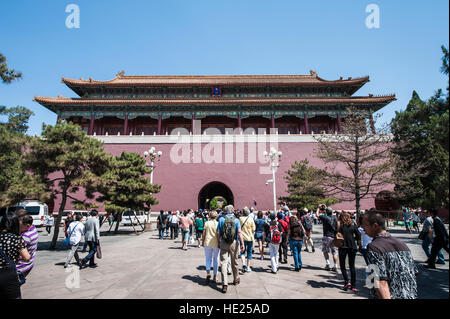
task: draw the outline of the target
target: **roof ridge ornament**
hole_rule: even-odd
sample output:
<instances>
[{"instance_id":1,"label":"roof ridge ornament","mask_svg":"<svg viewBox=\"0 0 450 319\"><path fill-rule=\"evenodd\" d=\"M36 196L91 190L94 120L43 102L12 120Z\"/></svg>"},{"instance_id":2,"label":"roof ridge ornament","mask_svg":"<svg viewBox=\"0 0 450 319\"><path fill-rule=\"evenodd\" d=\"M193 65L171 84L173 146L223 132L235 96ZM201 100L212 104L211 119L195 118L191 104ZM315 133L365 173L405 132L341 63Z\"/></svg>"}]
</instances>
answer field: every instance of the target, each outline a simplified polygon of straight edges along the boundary
<instances>
[{"instance_id":1,"label":"roof ridge ornament","mask_svg":"<svg viewBox=\"0 0 450 319\"><path fill-rule=\"evenodd\" d=\"M309 71L311 76L313 76L317 77L317 71L313 70L311 70Z\"/></svg>"},{"instance_id":2,"label":"roof ridge ornament","mask_svg":"<svg viewBox=\"0 0 450 319\"><path fill-rule=\"evenodd\" d=\"M125 72L126 71L122 70L120 71L116 74L117 75L115 76L120 78L124 76Z\"/></svg>"}]
</instances>

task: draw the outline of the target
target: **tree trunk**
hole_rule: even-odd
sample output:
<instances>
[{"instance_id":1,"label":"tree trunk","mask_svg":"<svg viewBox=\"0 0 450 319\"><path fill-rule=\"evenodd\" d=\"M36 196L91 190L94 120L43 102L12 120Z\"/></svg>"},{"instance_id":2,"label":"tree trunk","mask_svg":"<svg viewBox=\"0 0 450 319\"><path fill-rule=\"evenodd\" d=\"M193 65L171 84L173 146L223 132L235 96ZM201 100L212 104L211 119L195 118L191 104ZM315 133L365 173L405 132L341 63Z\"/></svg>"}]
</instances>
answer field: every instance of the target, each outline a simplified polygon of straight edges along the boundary
<instances>
[{"instance_id":1,"label":"tree trunk","mask_svg":"<svg viewBox=\"0 0 450 319\"><path fill-rule=\"evenodd\" d=\"M52 241L49 249L53 251L56 247L56 244L58 239L59 231L59 227L65 207L67 199L67 191L65 188L62 192L62 199L57 218L56 219L54 225L54 233Z\"/></svg>"},{"instance_id":2,"label":"tree trunk","mask_svg":"<svg viewBox=\"0 0 450 319\"><path fill-rule=\"evenodd\" d=\"M355 168L354 172L355 192L356 212L359 213L360 207L360 192L359 173L359 140L357 139L355 147Z\"/></svg>"}]
</instances>

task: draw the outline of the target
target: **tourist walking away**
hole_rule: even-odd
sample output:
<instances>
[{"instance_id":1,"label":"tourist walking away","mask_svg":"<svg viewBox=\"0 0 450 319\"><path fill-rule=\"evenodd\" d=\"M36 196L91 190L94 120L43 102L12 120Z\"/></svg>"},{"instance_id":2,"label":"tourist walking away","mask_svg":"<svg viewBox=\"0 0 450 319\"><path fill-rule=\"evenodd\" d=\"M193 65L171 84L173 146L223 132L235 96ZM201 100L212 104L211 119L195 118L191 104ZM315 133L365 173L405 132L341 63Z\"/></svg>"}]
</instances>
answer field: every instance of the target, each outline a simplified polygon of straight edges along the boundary
<instances>
[{"instance_id":1,"label":"tourist walking away","mask_svg":"<svg viewBox=\"0 0 450 319\"><path fill-rule=\"evenodd\" d=\"M19 232L24 240L27 250L30 255L30 260L28 261L19 260L16 265L17 270L25 277L28 275L34 266L34 262L36 254L38 243L38 233L36 228L33 224L33 217L27 213L26 209L20 209L15 212L19 220Z\"/></svg>"},{"instance_id":2,"label":"tourist walking away","mask_svg":"<svg viewBox=\"0 0 450 319\"><path fill-rule=\"evenodd\" d=\"M265 221L264 216L262 211L258 211L256 220L255 221L255 240L257 241L259 249L260 259L261 260L265 259L264 258L264 246L266 230L267 225Z\"/></svg>"},{"instance_id":3,"label":"tourist walking away","mask_svg":"<svg viewBox=\"0 0 450 319\"><path fill-rule=\"evenodd\" d=\"M99 226L98 214L97 210L92 210L90 214L93 218L88 219L85 224L85 240L89 247L89 251L88 255L81 260L80 269L84 268L89 260L89 267L97 267L97 264L95 262L95 255L97 251L97 247L99 244L100 235Z\"/></svg>"},{"instance_id":4,"label":"tourist walking away","mask_svg":"<svg viewBox=\"0 0 450 319\"><path fill-rule=\"evenodd\" d=\"M217 219L218 213L215 211L209 211L209 220L205 224L204 229L202 235L202 245L204 248L206 263L206 270L207 274L205 283L207 286L210 282L211 278L210 269L211 271L211 265L213 265L213 282L217 283L218 266L219 248L219 243L217 239L217 229L218 223Z\"/></svg>"},{"instance_id":5,"label":"tourist walking away","mask_svg":"<svg viewBox=\"0 0 450 319\"><path fill-rule=\"evenodd\" d=\"M414 231L415 231L419 232L420 230L419 225L420 219L418 215L414 212L411 212L410 217L413 223L413 227Z\"/></svg>"},{"instance_id":6,"label":"tourist walking away","mask_svg":"<svg viewBox=\"0 0 450 319\"><path fill-rule=\"evenodd\" d=\"M164 215L166 220L165 237L168 237L169 235L170 225L170 221L169 221L171 216L170 212L165 212Z\"/></svg>"},{"instance_id":7,"label":"tourist walking away","mask_svg":"<svg viewBox=\"0 0 450 319\"><path fill-rule=\"evenodd\" d=\"M243 271L248 272L252 272L251 265L252 256L253 252L254 234L256 227L253 219L250 215L250 210L245 206L243 210L243 216L239 217L244 244L244 250L241 255L241 257L243 264Z\"/></svg>"},{"instance_id":8,"label":"tourist walking away","mask_svg":"<svg viewBox=\"0 0 450 319\"><path fill-rule=\"evenodd\" d=\"M426 267L431 269L435 269L436 258L439 252L443 248L449 254L449 235L442 220L437 215L437 209L431 209L431 213L433 218L433 224L434 236L432 239L432 245L431 252L430 256L428 260L428 264Z\"/></svg>"},{"instance_id":9,"label":"tourist walking away","mask_svg":"<svg viewBox=\"0 0 450 319\"><path fill-rule=\"evenodd\" d=\"M189 216L187 211L184 211L182 218L181 216L179 222L181 228L182 236L182 249L186 251L187 249L187 245L189 240L190 226L191 228L193 222Z\"/></svg>"},{"instance_id":10,"label":"tourist walking away","mask_svg":"<svg viewBox=\"0 0 450 319\"><path fill-rule=\"evenodd\" d=\"M69 226L68 230L69 246L69 253L65 262L64 269L68 267L73 257L75 257L78 266L81 266L81 261L78 254L78 249L82 236L85 235L85 227L81 221L83 215L79 214L76 214L75 219Z\"/></svg>"},{"instance_id":11,"label":"tourist walking away","mask_svg":"<svg viewBox=\"0 0 450 319\"><path fill-rule=\"evenodd\" d=\"M287 264L288 246L288 234L287 236L288 230L288 223L283 219L284 217L283 213L279 212L277 214L277 219L279 223L281 226L282 231L281 236L281 242L279 246L279 257L278 261L283 264ZM287 206L282 206L287 208Z\"/></svg>"},{"instance_id":12,"label":"tourist walking away","mask_svg":"<svg viewBox=\"0 0 450 319\"><path fill-rule=\"evenodd\" d=\"M312 252L315 252L314 244L311 236L313 227L313 223L310 216L308 215L308 211L305 207L303 211L301 214L301 218L300 220L302 225L303 225L305 237L304 243L306 252L309 252L308 244L311 246Z\"/></svg>"},{"instance_id":13,"label":"tourist walking away","mask_svg":"<svg viewBox=\"0 0 450 319\"><path fill-rule=\"evenodd\" d=\"M172 215L169 216L170 232L170 238L173 239L177 239L178 237L178 230L179 218L176 213L177 212L173 212L173 213L170 211L168 212Z\"/></svg>"},{"instance_id":14,"label":"tourist walking away","mask_svg":"<svg viewBox=\"0 0 450 319\"><path fill-rule=\"evenodd\" d=\"M72 212L68 212L66 219L64 221L64 232L66 239L68 236L67 231L68 227L73 220L74 220Z\"/></svg>"},{"instance_id":15,"label":"tourist walking away","mask_svg":"<svg viewBox=\"0 0 450 319\"><path fill-rule=\"evenodd\" d=\"M157 226L159 237L159 239L164 239L164 233L166 225L166 219L164 216L164 211L162 210L161 209L160 214L157 218Z\"/></svg>"},{"instance_id":16,"label":"tourist walking away","mask_svg":"<svg viewBox=\"0 0 450 319\"><path fill-rule=\"evenodd\" d=\"M345 212L339 213L339 220L337 226L337 231L342 235L343 239L342 246L338 248L340 268L344 278L344 291L350 289L354 292L358 291L356 287L356 275L355 262L356 256L358 249L361 250L361 235L357 227L353 222L350 215ZM349 282L346 266L346 259L348 255L350 274L350 280Z\"/></svg>"},{"instance_id":17,"label":"tourist walking away","mask_svg":"<svg viewBox=\"0 0 450 319\"><path fill-rule=\"evenodd\" d=\"M108 225L111 226L114 220L113 214L112 213L108 213L107 220L108 218Z\"/></svg>"},{"instance_id":18,"label":"tourist walking away","mask_svg":"<svg viewBox=\"0 0 450 319\"><path fill-rule=\"evenodd\" d=\"M416 265L410 250L404 243L391 235L386 229L385 219L381 214L374 211L370 211L363 216L362 226L365 232L368 236L373 238L372 242L367 246L367 256L369 264L373 264L377 268L375 280L378 279L378 286L373 283L373 287L370 292L370 297L380 299L417 299L417 287L416 276L418 273Z\"/></svg>"},{"instance_id":19,"label":"tourist walking away","mask_svg":"<svg viewBox=\"0 0 450 319\"><path fill-rule=\"evenodd\" d=\"M269 250L271 262L271 269L272 273L276 274L278 270L279 248L282 240L281 235L283 230L281 224L276 219L275 213L271 213L269 219L270 217L269 230L269 236L270 240L269 243Z\"/></svg>"},{"instance_id":20,"label":"tourist walking away","mask_svg":"<svg viewBox=\"0 0 450 319\"><path fill-rule=\"evenodd\" d=\"M45 222L46 232L47 230L47 236L49 236L51 231L52 226L53 228L54 222L54 216L53 214L49 214Z\"/></svg>"},{"instance_id":21,"label":"tourist walking away","mask_svg":"<svg viewBox=\"0 0 450 319\"><path fill-rule=\"evenodd\" d=\"M338 272L337 271L338 252L336 248L333 244L333 240L336 233L336 229L337 223L334 216L332 216L332 210L329 206L325 210L326 215L320 214L319 219L323 226L322 250L326 263L325 269L330 271L329 253L331 253L333 257L334 265L330 270L334 272Z\"/></svg>"},{"instance_id":22,"label":"tourist walking away","mask_svg":"<svg viewBox=\"0 0 450 319\"><path fill-rule=\"evenodd\" d=\"M402 213L403 218L404 220L406 231L410 233L411 235L410 221L410 215L407 208L403 208Z\"/></svg>"},{"instance_id":23,"label":"tourist walking away","mask_svg":"<svg viewBox=\"0 0 450 319\"><path fill-rule=\"evenodd\" d=\"M8 214L2 218L0 224L0 299L21 299L21 291L20 287L23 282L19 281L16 265L20 260L26 262L30 261L31 257L26 248L26 244L24 240L20 235L20 228L18 215L13 214Z\"/></svg>"},{"instance_id":24,"label":"tourist walking away","mask_svg":"<svg viewBox=\"0 0 450 319\"><path fill-rule=\"evenodd\" d=\"M303 243L303 238L306 238L305 232L305 228L299 220L297 216L291 216L288 231L288 235L290 248L293 254L295 271L300 271L302 267L301 251Z\"/></svg>"},{"instance_id":25,"label":"tourist walking away","mask_svg":"<svg viewBox=\"0 0 450 319\"><path fill-rule=\"evenodd\" d=\"M228 285L228 278L227 269L228 259L230 259L233 276L234 282L233 280L234 285L238 285L240 282L238 267L239 247L241 253L244 249L244 245L239 220L234 215L234 208L231 204L224 208L225 216L219 219L217 229L217 239L219 244L222 279L222 292L226 294Z\"/></svg>"},{"instance_id":26,"label":"tourist walking away","mask_svg":"<svg viewBox=\"0 0 450 319\"><path fill-rule=\"evenodd\" d=\"M360 251L365 261L366 265L369 265L367 257L367 245L372 242L372 238L367 235L364 230L362 226L362 222L363 216L361 213L358 218L358 231L360 232L362 239L362 243Z\"/></svg>"},{"instance_id":27,"label":"tourist walking away","mask_svg":"<svg viewBox=\"0 0 450 319\"><path fill-rule=\"evenodd\" d=\"M204 215L200 212L199 211L195 220L195 225L196 237L198 242L198 246L200 249L202 237L203 236L204 226L206 222Z\"/></svg>"},{"instance_id":28,"label":"tourist walking away","mask_svg":"<svg viewBox=\"0 0 450 319\"><path fill-rule=\"evenodd\" d=\"M425 218L423 222L423 225L421 233L419 235L419 239L422 239L422 247L427 257L427 263L431 255L430 246L432 243L435 236L435 234L433 228L433 218L431 212L427 210L424 211L424 216ZM438 251L437 258L438 260L434 263L441 264L445 264L445 261L442 249Z\"/></svg>"}]
</instances>

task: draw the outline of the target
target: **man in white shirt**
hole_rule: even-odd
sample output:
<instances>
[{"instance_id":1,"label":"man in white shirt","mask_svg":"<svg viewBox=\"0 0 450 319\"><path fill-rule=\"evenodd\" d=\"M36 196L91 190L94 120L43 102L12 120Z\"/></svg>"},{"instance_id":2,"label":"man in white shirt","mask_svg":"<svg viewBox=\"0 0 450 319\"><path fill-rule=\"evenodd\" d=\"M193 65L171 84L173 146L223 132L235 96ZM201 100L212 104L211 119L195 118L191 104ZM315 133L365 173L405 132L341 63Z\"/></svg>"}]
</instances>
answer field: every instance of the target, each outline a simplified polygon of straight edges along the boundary
<instances>
[{"instance_id":1,"label":"man in white shirt","mask_svg":"<svg viewBox=\"0 0 450 319\"><path fill-rule=\"evenodd\" d=\"M69 248L70 250L64 268L67 268L73 257L75 256L78 266L82 265L81 264L78 254L77 250L82 237L84 234L85 228L81 220L84 217L80 214L76 214L75 221L71 222L67 230L67 233L69 237Z\"/></svg>"}]
</instances>

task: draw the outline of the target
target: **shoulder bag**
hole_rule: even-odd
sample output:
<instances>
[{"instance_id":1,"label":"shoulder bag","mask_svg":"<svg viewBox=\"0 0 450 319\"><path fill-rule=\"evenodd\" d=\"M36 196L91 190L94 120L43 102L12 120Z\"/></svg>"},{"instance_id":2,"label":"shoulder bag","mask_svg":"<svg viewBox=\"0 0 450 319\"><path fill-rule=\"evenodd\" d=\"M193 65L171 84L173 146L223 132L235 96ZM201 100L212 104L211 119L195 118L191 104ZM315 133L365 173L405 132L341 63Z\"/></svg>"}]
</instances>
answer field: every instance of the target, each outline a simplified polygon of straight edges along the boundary
<instances>
[{"instance_id":1,"label":"shoulder bag","mask_svg":"<svg viewBox=\"0 0 450 319\"><path fill-rule=\"evenodd\" d=\"M0 247L0 254L9 264L12 269L16 272L19 285L21 286L22 285L26 282L26 279L20 271L18 271L15 265L7 256Z\"/></svg>"},{"instance_id":2,"label":"shoulder bag","mask_svg":"<svg viewBox=\"0 0 450 319\"><path fill-rule=\"evenodd\" d=\"M344 238L342 232L340 232L340 224L338 221L337 226L337 230L338 230L332 243L337 248L341 248L344 244Z\"/></svg>"}]
</instances>

